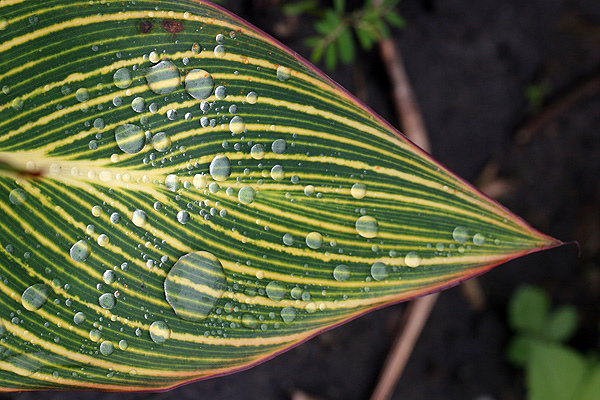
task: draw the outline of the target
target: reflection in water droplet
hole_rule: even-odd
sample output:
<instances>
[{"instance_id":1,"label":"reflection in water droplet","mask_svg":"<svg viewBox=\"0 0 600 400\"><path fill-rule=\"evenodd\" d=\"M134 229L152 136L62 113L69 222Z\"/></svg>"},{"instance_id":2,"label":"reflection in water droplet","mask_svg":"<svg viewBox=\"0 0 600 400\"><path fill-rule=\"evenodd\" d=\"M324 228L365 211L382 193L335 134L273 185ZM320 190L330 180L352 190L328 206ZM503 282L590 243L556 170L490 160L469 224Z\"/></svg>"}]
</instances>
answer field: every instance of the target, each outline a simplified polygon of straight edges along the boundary
<instances>
[{"instance_id":1,"label":"reflection in water droplet","mask_svg":"<svg viewBox=\"0 0 600 400\"><path fill-rule=\"evenodd\" d=\"M263 159L265 155L265 150L262 144L255 144L251 149L251 155L253 159L259 160Z\"/></svg>"},{"instance_id":2,"label":"reflection in water droplet","mask_svg":"<svg viewBox=\"0 0 600 400\"><path fill-rule=\"evenodd\" d=\"M314 249L318 249L322 246L323 242L323 238L321 234L317 232L310 232L306 237L306 243L310 248Z\"/></svg>"},{"instance_id":3,"label":"reflection in water droplet","mask_svg":"<svg viewBox=\"0 0 600 400\"><path fill-rule=\"evenodd\" d=\"M340 282L343 282L349 279L350 275L350 270L348 266L343 264L339 264L341 265L336 266L333 272L333 275L336 280Z\"/></svg>"},{"instance_id":4,"label":"reflection in water droplet","mask_svg":"<svg viewBox=\"0 0 600 400\"><path fill-rule=\"evenodd\" d=\"M171 174L165 178L165 185L167 189L173 192L176 192L179 188L179 179L177 175Z\"/></svg>"},{"instance_id":5,"label":"reflection in water droplet","mask_svg":"<svg viewBox=\"0 0 600 400\"><path fill-rule=\"evenodd\" d=\"M288 246L292 246L294 243L294 238L292 234L286 233L283 237L283 243Z\"/></svg>"},{"instance_id":6,"label":"reflection in water droplet","mask_svg":"<svg viewBox=\"0 0 600 400\"><path fill-rule=\"evenodd\" d=\"M105 271L103 274L103 280L106 284L110 284L114 283L116 278L115 274L113 270L105 270Z\"/></svg>"},{"instance_id":7,"label":"reflection in water droplet","mask_svg":"<svg viewBox=\"0 0 600 400\"><path fill-rule=\"evenodd\" d=\"M352 186L351 191L351 195L356 199L361 199L365 197L366 195L366 185L362 183L357 183Z\"/></svg>"},{"instance_id":8,"label":"reflection in water droplet","mask_svg":"<svg viewBox=\"0 0 600 400\"><path fill-rule=\"evenodd\" d=\"M145 99L141 97L137 97L132 100L131 106L134 111L140 113L144 111L146 107Z\"/></svg>"},{"instance_id":9,"label":"reflection in water droplet","mask_svg":"<svg viewBox=\"0 0 600 400\"><path fill-rule=\"evenodd\" d=\"M378 224L377 220L373 217L369 216L362 216L356 221L355 226L357 231L360 236L367 238L375 238L378 234Z\"/></svg>"},{"instance_id":10,"label":"reflection in water droplet","mask_svg":"<svg viewBox=\"0 0 600 400\"><path fill-rule=\"evenodd\" d=\"M312 185L307 185L304 189L304 194L309 197L311 197L314 195L315 191L315 187Z\"/></svg>"},{"instance_id":11,"label":"reflection in water droplet","mask_svg":"<svg viewBox=\"0 0 600 400\"><path fill-rule=\"evenodd\" d=\"M143 227L147 222L147 217L146 213L142 210L137 209L133 212L132 219L133 224L139 227Z\"/></svg>"},{"instance_id":12,"label":"reflection in water droplet","mask_svg":"<svg viewBox=\"0 0 600 400\"><path fill-rule=\"evenodd\" d=\"M143 130L138 126L130 124L119 125L115 130L115 138L118 146L124 153L135 154L141 151L145 147L146 136Z\"/></svg>"},{"instance_id":13,"label":"reflection in water droplet","mask_svg":"<svg viewBox=\"0 0 600 400\"><path fill-rule=\"evenodd\" d=\"M275 165L271 170L271 175L272 179L277 180L275 181L280 181L284 179L285 175L283 168L281 165Z\"/></svg>"},{"instance_id":14,"label":"reflection in water droplet","mask_svg":"<svg viewBox=\"0 0 600 400\"><path fill-rule=\"evenodd\" d=\"M149 60L153 63L157 63L160 59L160 55L155 51L151 51L149 55Z\"/></svg>"},{"instance_id":15,"label":"reflection in water droplet","mask_svg":"<svg viewBox=\"0 0 600 400\"><path fill-rule=\"evenodd\" d=\"M280 313L282 318L284 322L288 324L294 321L294 320L296 316L296 311L294 307L288 306L282 309Z\"/></svg>"},{"instance_id":16,"label":"reflection in water droplet","mask_svg":"<svg viewBox=\"0 0 600 400\"><path fill-rule=\"evenodd\" d=\"M9 194L9 201L14 205L18 205L16 206L23 204L27 199L27 194L23 189L17 188L19 189L13 189Z\"/></svg>"},{"instance_id":17,"label":"reflection in water droplet","mask_svg":"<svg viewBox=\"0 0 600 400\"><path fill-rule=\"evenodd\" d=\"M128 347L128 343L125 339L119 341L118 345L121 350L126 350Z\"/></svg>"},{"instance_id":18,"label":"reflection in water droplet","mask_svg":"<svg viewBox=\"0 0 600 400\"><path fill-rule=\"evenodd\" d=\"M208 185L208 181L206 175L202 174L196 174L193 179L193 185L198 189L204 189Z\"/></svg>"},{"instance_id":19,"label":"reflection in water droplet","mask_svg":"<svg viewBox=\"0 0 600 400\"><path fill-rule=\"evenodd\" d=\"M234 134L239 134L245 131L245 124L243 120L240 116L234 116L231 120L229 125L230 131Z\"/></svg>"},{"instance_id":20,"label":"reflection in water droplet","mask_svg":"<svg viewBox=\"0 0 600 400\"><path fill-rule=\"evenodd\" d=\"M192 44L191 51L196 54L199 54L202 50L200 44L195 42L195 43Z\"/></svg>"},{"instance_id":21,"label":"reflection in water droplet","mask_svg":"<svg viewBox=\"0 0 600 400\"><path fill-rule=\"evenodd\" d=\"M473 236L473 243L478 246L481 246L485 244L486 240L484 235L480 233L478 233Z\"/></svg>"},{"instance_id":22,"label":"reflection in water droplet","mask_svg":"<svg viewBox=\"0 0 600 400\"><path fill-rule=\"evenodd\" d=\"M287 147L287 142L283 139L278 139L273 142L271 147L273 152L277 154L283 154L285 151Z\"/></svg>"},{"instance_id":23,"label":"reflection in water droplet","mask_svg":"<svg viewBox=\"0 0 600 400\"><path fill-rule=\"evenodd\" d=\"M160 95L169 94L176 90L180 83L180 76L177 67L170 60L164 60L147 69L145 76L149 87L153 92Z\"/></svg>"},{"instance_id":24,"label":"reflection in water droplet","mask_svg":"<svg viewBox=\"0 0 600 400\"><path fill-rule=\"evenodd\" d=\"M96 205L92 207L92 215L95 217L99 217L102 213L102 208L100 206Z\"/></svg>"},{"instance_id":25,"label":"reflection in water droplet","mask_svg":"<svg viewBox=\"0 0 600 400\"><path fill-rule=\"evenodd\" d=\"M171 334L171 330L169 326L163 321L155 321L150 325L149 332L150 336L153 341L158 344L161 344L165 342L170 338Z\"/></svg>"},{"instance_id":26,"label":"reflection in water droplet","mask_svg":"<svg viewBox=\"0 0 600 400\"><path fill-rule=\"evenodd\" d=\"M99 298L99 305L103 308L107 309L111 309L115 306L116 302L116 300L113 294L111 293L103 293Z\"/></svg>"},{"instance_id":27,"label":"reflection in water droplet","mask_svg":"<svg viewBox=\"0 0 600 400\"><path fill-rule=\"evenodd\" d=\"M119 213L115 212L110 215L110 222L114 224L118 224L121 220L121 217Z\"/></svg>"},{"instance_id":28,"label":"reflection in water droplet","mask_svg":"<svg viewBox=\"0 0 600 400\"><path fill-rule=\"evenodd\" d=\"M177 219L179 223L183 224L187 224L188 223L190 219L190 215L188 211L184 210L180 210L177 215Z\"/></svg>"},{"instance_id":29,"label":"reflection in water droplet","mask_svg":"<svg viewBox=\"0 0 600 400\"><path fill-rule=\"evenodd\" d=\"M29 287L23 292L22 297L22 304L25 309L29 311L35 311L40 309L44 304L47 300L50 289L48 286L42 283L38 283Z\"/></svg>"},{"instance_id":30,"label":"reflection in water droplet","mask_svg":"<svg viewBox=\"0 0 600 400\"><path fill-rule=\"evenodd\" d=\"M75 324L78 325L82 324L86 319L86 315L82 312L78 312L74 315L73 319Z\"/></svg>"},{"instance_id":31,"label":"reflection in water droplet","mask_svg":"<svg viewBox=\"0 0 600 400\"><path fill-rule=\"evenodd\" d=\"M87 89L85 88L78 88L75 94L76 99L80 102L85 102L89 100L89 93Z\"/></svg>"},{"instance_id":32,"label":"reflection in water droplet","mask_svg":"<svg viewBox=\"0 0 600 400\"><path fill-rule=\"evenodd\" d=\"M242 204L246 204L246 205L250 204L254 201L255 197L255 191L252 187L248 186L243 186L238 193L238 199Z\"/></svg>"},{"instance_id":33,"label":"reflection in water droplet","mask_svg":"<svg viewBox=\"0 0 600 400\"><path fill-rule=\"evenodd\" d=\"M120 68L114 73L113 77L113 81L116 87L122 89L128 88L131 85L132 81L132 75L130 70L126 68Z\"/></svg>"},{"instance_id":34,"label":"reflection in water droplet","mask_svg":"<svg viewBox=\"0 0 600 400\"><path fill-rule=\"evenodd\" d=\"M178 259L169 272L164 282L164 287L166 299L178 316L186 320L199 321L206 318L222 295L226 287L226 277L220 261L213 255L207 252L202 251L187 254Z\"/></svg>"},{"instance_id":35,"label":"reflection in water droplet","mask_svg":"<svg viewBox=\"0 0 600 400\"><path fill-rule=\"evenodd\" d=\"M98 342L101 338L101 333L99 330L95 329L91 330L90 329L89 336L90 340L92 340L92 342Z\"/></svg>"},{"instance_id":36,"label":"reflection in water droplet","mask_svg":"<svg viewBox=\"0 0 600 400\"><path fill-rule=\"evenodd\" d=\"M153 148L157 151L161 152L165 152L170 148L171 144L171 140L169 136L164 132L157 132L152 138L152 139L151 143Z\"/></svg>"},{"instance_id":37,"label":"reflection in water droplet","mask_svg":"<svg viewBox=\"0 0 600 400\"><path fill-rule=\"evenodd\" d=\"M371 274L373 278L377 281L381 281L387 279L389 275L388 269L387 265L381 262L375 262L371 267Z\"/></svg>"},{"instance_id":38,"label":"reflection in water droplet","mask_svg":"<svg viewBox=\"0 0 600 400\"><path fill-rule=\"evenodd\" d=\"M109 241L109 237L105 234L100 234L97 239L97 243L102 247L106 247L108 245Z\"/></svg>"},{"instance_id":39,"label":"reflection in water droplet","mask_svg":"<svg viewBox=\"0 0 600 400\"><path fill-rule=\"evenodd\" d=\"M469 234L468 230L464 227L460 226L457 226L453 231L452 235L454 240L459 243L463 244L466 243L469 238Z\"/></svg>"},{"instance_id":40,"label":"reflection in water droplet","mask_svg":"<svg viewBox=\"0 0 600 400\"><path fill-rule=\"evenodd\" d=\"M285 81L289 80L291 76L291 72L292 72L290 68L282 66L279 66L277 69L277 78L281 81Z\"/></svg>"},{"instance_id":41,"label":"reflection in water droplet","mask_svg":"<svg viewBox=\"0 0 600 400\"><path fill-rule=\"evenodd\" d=\"M216 45L214 49L214 53L217 58L222 58L226 55L226 51L224 46L222 45Z\"/></svg>"},{"instance_id":42,"label":"reflection in water droplet","mask_svg":"<svg viewBox=\"0 0 600 400\"><path fill-rule=\"evenodd\" d=\"M256 104L258 100L258 96L256 92L252 91L247 94L246 99L247 103L252 104Z\"/></svg>"},{"instance_id":43,"label":"reflection in water droplet","mask_svg":"<svg viewBox=\"0 0 600 400\"><path fill-rule=\"evenodd\" d=\"M421 261L421 257L415 252L409 252L405 257L405 263L407 267L415 268L420 266Z\"/></svg>"},{"instance_id":44,"label":"reflection in water droplet","mask_svg":"<svg viewBox=\"0 0 600 400\"><path fill-rule=\"evenodd\" d=\"M112 342L106 340L102 342L99 347L101 354L107 356L112 354L114 350L114 346Z\"/></svg>"},{"instance_id":45,"label":"reflection in water droplet","mask_svg":"<svg viewBox=\"0 0 600 400\"><path fill-rule=\"evenodd\" d=\"M224 155L218 155L210 162L209 170L210 174L215 181L224 181L230 176L231 172L231 166L230 161L228 157Z\"/></svg>"},{"instance_id":46,"label":"reflection in water droplet","mask_svg":"<svg viewBox=\"0 0 600 400\"><path fill-rule=\"evenodd\" d=\"M193 69L186 75L185 80L185 88L189 95L196 99L201 100L206 99L211 96L214 86L214 80L210 73L202 69Z\"/></svg>"},{"instance_id":47,"label":"reflection in water droplet","mask_svg":"<svg viewBox=\"0 0 600 400\"><path fill-rule=\"evenodd\" d=\"M83 240L80 240L71 247L70 251L70 255L73 260L77 262L82 262L87 259L91 252L91 248L87 241Z\"/></svg>"},{"instance_id":48,"label":"reflection in water droplet","mask_svg":"<svg viewBox=\"0 0 600 400\"><path fill-rule=\"evenodd\" d=\"M280 282L276 281L271 281L266 287L266 293L268 297L272 300L277 301L281 301L283 298L285 294L286 290L285 286Z\"/></svg>"}]
</instances>

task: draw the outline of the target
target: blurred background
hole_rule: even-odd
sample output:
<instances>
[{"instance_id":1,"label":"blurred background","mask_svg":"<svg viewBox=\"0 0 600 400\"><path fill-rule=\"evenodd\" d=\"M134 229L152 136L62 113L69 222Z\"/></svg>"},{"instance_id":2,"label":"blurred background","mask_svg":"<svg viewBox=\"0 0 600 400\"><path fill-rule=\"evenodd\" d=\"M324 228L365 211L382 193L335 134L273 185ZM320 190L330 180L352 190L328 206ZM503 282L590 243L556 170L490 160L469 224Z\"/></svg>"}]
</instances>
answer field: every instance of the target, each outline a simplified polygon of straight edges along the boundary
<instances>
[{"instance_id":1,"label":"blurred background","mask_svg":"<svg viewBox=\"0 0 600 400\"><path fill-rule=\"evenodd\" d=\"M381 2L366 0L222 0L218 2L309 59L390 122L399 127L389 77L377 42L388 37L401 55L427 128L434 158L471 182L484 182L491 195L536 228L563 241L579 243L525 257L505 264L478 279L481 295L474 297L459 287L442 292L393 395L392 399L527 399L536 383L531 343L543 343L553 351L541 352L545 365L558 365L553 380L584 378L567 376L574 360L585 360L586 371L600 371L600 174L600 2L596 0L388 0ZM264 364L230 376L194 383L166 393L117 394L88 392L20 393L0 395L1 399L180 399L299 399L299 391L318 399L368 399L376 385L381 368L400 326L404 304L379 310L324 334Z\"/></svg>"}]
</instances>

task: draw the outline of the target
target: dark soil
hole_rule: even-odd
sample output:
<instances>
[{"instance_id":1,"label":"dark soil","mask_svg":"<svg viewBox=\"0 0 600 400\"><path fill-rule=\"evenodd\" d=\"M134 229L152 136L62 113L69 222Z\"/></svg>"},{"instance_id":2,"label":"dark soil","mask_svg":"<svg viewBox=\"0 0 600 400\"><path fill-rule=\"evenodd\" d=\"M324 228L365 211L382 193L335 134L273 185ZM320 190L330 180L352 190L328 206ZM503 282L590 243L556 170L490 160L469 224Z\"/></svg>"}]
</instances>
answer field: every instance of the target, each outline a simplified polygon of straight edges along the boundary
<instances>
[{"instance_id":1,"label":"dark soil","mask_svg":"<svg viewBox=\"0 0 600 400\"><path fill-rule=\"evenodd\" d=\"M585 352L600 350L598 323L600 319L600 92L576 103L569 111L560 113L528 143L517 147L513 140L516 130L535 113L524 94L529 86L542 84L549 88L545 104L561 100L571 89L600 71L600 3L596 0L404 0L399 7L409 26L394 33L430 133L434 157L460 175L472 181L488 160L497 154L503 154L499 174L514 183L513 190L499 200L538 229L564 241L579 240L581 256L575 245L536 254L502 265L479 279L488 302L484 311L476 313L459 287L443 292L429 320L395 392L393 399L525 399L524 374L507 363L504 352L511 333L506 321L506 308L512 293L522 284L537 284L550 291L554 304L575 304L580 312L581 326L570 345ZM192 384L161 394L118 394L86 393L87 399L212 399L290 399L293 391L300 390L322 399L367 399L375 386L378 374L394 337L404 305L397 305L375 312L322 335L274 359L245 372ZM226 6L304 55L309 53L302 40L313 33L310 16L289 19L280 13L277 0L231 0ZM362 53L355 66L344 66L330 75L352 92L366 92L366 102L386 119L395 122L388 81L377 51ZM82 394L57 392L4 395L12 399L72 399Z\"/></svg>"}]
</instances>

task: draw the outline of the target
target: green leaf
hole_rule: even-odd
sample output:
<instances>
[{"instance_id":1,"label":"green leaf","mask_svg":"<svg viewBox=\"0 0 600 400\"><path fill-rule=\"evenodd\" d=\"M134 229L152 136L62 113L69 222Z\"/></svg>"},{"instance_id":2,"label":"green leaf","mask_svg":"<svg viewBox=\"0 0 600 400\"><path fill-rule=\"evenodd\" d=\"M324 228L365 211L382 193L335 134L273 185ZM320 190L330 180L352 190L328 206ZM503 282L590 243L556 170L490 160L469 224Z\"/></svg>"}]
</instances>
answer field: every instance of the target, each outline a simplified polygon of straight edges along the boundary
<instances>
[{"instance_id":1,"label":"green leaf","mask_svg":"<svg viewBox=\"0 0 600 400\"><path fill-rule=\"evenodd\" d=\"M333 42L328 45L325 49L325 64L328 70L333 70L336 68L338 60L337 56L336 43L337 42Z\"/></svg>"},{"instance_id":2,"label":"green leaf","mask_svg":"<svg viewBox=\"0 0 600 400\"><path fill-rule=\"evenodd\" d=\"M344 12L346 8L346 0L334 0L334 9L336 13L340 14L344 13Z\"/></svg>"},{"instance_id":3,"label":"green leaf","mask_svg":"<svg viewBox=\"0 0 600 400\"><path fill-rule=\"evenodd\" d=\"M377 308L447 288L511 259L561 243L540 233L434 161L314 67L255 28L211 4L194 0L156 1L25 0L0 2L0 206L2 214L0 229L0 386L5 390L84 388L88 390L157 390L250 367L335 326Z\"/></svg>"},{"instance_id":4,"label":"green leaf","mask_svg":"<svg viewBox=\"0 0 600 400\"><path fill-rule=\"evenodd\" d=\"M559 308L551 314L545 324L546 328L544 334L545 337L551 340L560 341L564 341L569 339L577 329L577 312L575 308L571 306L564 306Z\"/></svg>"},{"instance_id":5,"label":"green leaf","mask_svg":"<svg viewBox=\"0 0 600 400\"><path fill-rule=\"evenodd\" d=\"M351 30L350 28L346 28L340 35L337 41L337 46L339 50L340 59L343 63L348 64L354 62L355 58L355 45Z\"/></svg>"},{"instance_id":6,"label":"green leaf","mask_svg":"<svg viewBox=\"0 0 600 400\"><path fill-rule=\"evenodd\" d=\"M516 330L532 334L537 336L544 337L544 323L550 307L550 300L546 292L542 289L530 286L523 286L514 294L509 305L508 316L509 322L511 327Z\"/></svg>"},{"instance_id":7,"label":"green leaf","mask_svg":"<svg viewBox=\"0 0 600 400\"><path fill-rule=\"evenodd\" d=\"M532 347L532 356L527 367L528 400L554 400L575 399L579 388L583 381L586 374L586 361L580 354L563 346L538 342Z\"/></svg>"},{"instance_id":8,"label":"green leaf","mask_svg":"<svg viewBox=\"0 0 600 400\"><path fill-rule=\"evenodd\" d=\"M531 356L532 349L535 343L540 340L527 336L519 335L511 339L507 347L507 357L510 362L515 365L520 367L524 367L527 363Z\"/></svg>"},{"instance_id":9,"label":"green leaf","mask_svg":"<svg viewBox=\"0 0 600 400\"><path fill-rule=\"evenodd\" d=\"M575 398L578 400L597 400L600 396L600 365L596 364L592 371L588 375L581 387L580 395Z\"/></svg>"},{"instance_id":10,"label":"green leaf","mask_svg":"<svg viewBox=\"0 0 600 400\"><path fill-rule=\"evenodd\" d=\"M395 11L391 11L385 14L384 13L384 17L387 21L391 25L396 28L401 29L405 28L406 24L406 20L400 15L396 12Z\"/></svg>"}]
</instances>

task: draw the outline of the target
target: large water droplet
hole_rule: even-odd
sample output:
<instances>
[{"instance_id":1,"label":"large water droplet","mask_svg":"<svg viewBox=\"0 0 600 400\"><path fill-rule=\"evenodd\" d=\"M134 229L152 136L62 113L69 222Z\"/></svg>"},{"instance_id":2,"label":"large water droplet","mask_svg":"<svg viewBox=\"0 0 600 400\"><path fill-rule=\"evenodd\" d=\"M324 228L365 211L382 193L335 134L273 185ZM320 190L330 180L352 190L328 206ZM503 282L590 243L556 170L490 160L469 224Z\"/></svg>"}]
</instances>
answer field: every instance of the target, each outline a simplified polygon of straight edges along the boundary
<instances>
[{"instance_id":1,"label":"large water droplet","mask_svg":"<svg viewBox=\"0 0 600 400\"><path fill-rule=\"evenodd\" d=\"M85 88L78 88L75 94L76 99L80 102L86 102L88 99L89 101L89 93L87 89Z\"/></svg>"},{"instance_id":2,"label":"large water droplet","mask_svg":"<svg viewBox=\"0 0 600 400\"><path fill-rule=\"evenodd\" d=\"M276 165L272 167L271 171L271 175L272 179L277 180L275 181L280 181L284 179L285 175L283 168L281 165Z\"/></svg>"},{"instance_id":3,"label":"large water droplet","mask_svg":"<svg viewBox=\"0 0 600 400\"><path fill-rule=\"evenodd\" d=\"M255 144L251 149L250 153L253 159L260 160L265 157L265 150L262 144Z\"/></svg>"},{"instance_id":4,"label":"large water droplet","mask_svg":"<svg viewBox=\"0 0 600 400\"><path fill-rule=\"evenodd\" d=\"M109 241L109 237L105 234L100 234L97 239L97 243L102 247L106 247L108 245Z\"/></svg>"},{"instance_id":5,"label":"large water droplet","mask_svg":"<svg viewBox=\"0 0 600 400\"><path fill-rule=\"evenodd\" d=\"M215 181L224 181L230 176L231 172L231 166L230 161L228 157L224 155L218 155L210 162L209 170L210 174Z\"/></svg>"},{"instance_id":6,"label":"large water droplet","mask_svg":"<svg viewBox=\"0 0 600 400\"><path fill-rule=\"evenodd\" d=\"M473 243L478 246L481 246L485 244L486 240L484 235L480 233L476 233L473 237Z\"/></svg>"},{"instance_id":7,"label":"large water droplet","mask_svg":"<svg viewBox=\"0 0 600 400\"><path fill-rule=\"evenodd\" d=\"M349 279L350 275L350 270L348 266L343 264L339 264L341 265L336 266L333 272L333 275L336 280L340 282L343 282Z\"/></svg>"},{"instance_id":8,"label":"large water droplet","mask_svg":"<svg viewBox=\"0 0 600 400\"><path fill-rule=\"evenodd\" d=\"M281 301L283 298L285 294L286 290L285 286L280 282L276 281L271 281L266 287L266 293L268 297L272 300L277 301Z\"/></svg>"},{"instance_id":9,"label":"large water droplet","mask_svg":"<svg viewBox=\"0 0 600 400\"><path fill-rule=\"evenodd\" d=\"M17 206L23 204L27 199L27 194L23 189L17 188L19 189L13 189L9 194L9 199L12 204Z\"/></svg>"},{"instance_id":10,"label":"large water droplet","mask_svg":"<svg viewBox=\"0 0 600 400\"><path fill-rule=\"evenodd\" d=\"M214 80L210 73L202 69L194 69L189 72L185 78L185 88L189 95L196 99L200 100L204 100L211 96L214 86Z\"/></svg>"},{"instance_id":11,"label":"large water droplet","mask_svg":"<svg viewBox=\"0 0 600 400\"><path fill-rule=\"evenodd\" d=\"M171 140L169 136L164 132L157 132L152 138L152 145L154 149L160 152L164 152L168 150L170 148L171 144Z\"/></svg>"},{"instance_id":12,"label":"large water droplet","mask_svg":"<svg viewBox=\"0 0 600 400\"><path fill-rule=\"evenodd\" d=\"M82 324L86 319L86 315L82 312L78 312L74 315L73 319L75 324L78 325Z\"/></svg>"},{"instance_id":13,"label":"large water droplet","mask_svg":"<svg viewBox=\"0 0 600 400\"><path fill-rule=\"evenodd\" d=\"M48 286L42 283L38 283L29 287L23 292L22 297L22 304L25 309L31 311L35 311L40 309L44 304L47 300L50 289Z\"/></svg>"},{"instance_id":14,"label":"large water droplet","mask_svg":"<svg viewBox=\"0 0 600 400\"><path fill-rule=\"evenodd\" d=\"M351 191L351 195L356 199L361 199L365 197L366 195L366 185L362 183L357 183L352 186Z\"/></svg>"},{"instance_id":15,"label":"large water droplet","mask_svg":"<svg viewBox=\"0 0 600 400\"><path fill-rule=\"evenodd\" d=\"M206 318L222 295L226 287L226 277L220 261L211 253L200 251L187 254L178 259L167 275L164 285L166 299L178 316L186 320L195 321L200 321Z\"/></svg>"},{"instance_id":16,"label":"large water droplet","mask_svg":"<svg viewBox=\"0 0 600 400\"><path fill-rule=\"evenodd\" d=\"M382 262L375 262L371 267L371 274L373 278L377 281L381 281L387 279L389 275L388 269L387 265Z\"/></svg>"},{"instance_id":17,"label":"large water droplet","mask_svg":"<svg viewBox=\"0 0 600 400\"><path fill-rule=\"evenodd\" d=\"M70 251L70 255L73 260L77 262L82 262L87 259L91 252L91 247L86 240L80 240L71 247Z\"/></svg>"},{"instance_id":18,"label":"large water droplet","mask_svg":"<svg viewBox=\"0 0 600 400\"><path fill-rule=\"evenodd\" d=\"M113 81L116 87L122 89L128 88L131 85L132 81L132 75L130 70L126 68L120 68L114 73L113 77Z\"/></svg>"},{"instance_id":19,"label":"large water droplet","mask_svg":"<svg viewBox=\"0 0 600 400\"><path fill-rule=\"evenodd\" d=\"M413 268L419 267L421 263L421 257L415 252L410 252L406 254L405 258L405 262L406 266Z\"/></svg>"},{"instance_id":20,"label":"large water droplet","mask_svg":"<svg viewBox=\"0 0 600 400\"><path fill-rule=\"evenodd\" d=\"M271 147L273 152L277 154L283 154L285 151L287 147L287 142L283 139L278 139L273 142Z\"/></svg>"},{"instance_id":21,"label":"large water droplet","mask_svg":"<svg viewBox=\"0 0 600 400\"><path fill-rule=\"evenodd\" d=\"M277 78L281 81L285 81L289 80L291 76L291 72L292 72L290 68L283 66L279 66L277 69Z\"/></svg>"},{"instance_id":22,"label":"large water droplet","mask_svg":"<svg viewBox=\"0 0 600 400\"><path fill-rule=\"evenodd\" d=\"M373 217L369 216L362 216L356 221L355 226L357 231L360 236L367 238L375 238L378 234L378 224L377 220Z\"/></svg>"},{"instance_id":23,"label":"large water droplet","mask_svg":"<svg viewBox=\"0 0 600 400\"><path fill-rule=\"evenodd\" d=\"M294 321L294 320L296 316L296 311L294 307L288 306L282 309L280 313L282 318L284 322L288 324Z\"/></svg>"},{"instance_id":24,"label":"large water droplet","mask_svg":"<svg viewBox=\"0 0 600 400\"><path fill-rule=\"evenodd\" d=\"M177 175L171 174L165 178L165 184L166 188L173 192L176 192L179 188L179 179Z\"/></svg>"},{"instance_id":25,"label":"large water droplet","mask_svg":"<svg viewBox=\"0 0 600 400\"><path fill-rule=\"evenodd\" d=\"M153 92L160 95L169 94L176 90L180 83L180 78L179 71L173 62L168 60L164 60L146 70L146 76L145 76L149 87Z\"/></svg>"},{"instance_id":26,"label":"large water droplet","mask_svg":"<svg viewBox=\"0 0 600 400\"><path fill-rule=\"evenodd\" d=\"M464 227L460 226L457 226L453 231L452 235L454 240L459 243L463 244L466 243L469 238L469 234L468 230Z\"/></svg>"},{"instance_id":27,"label":"large water droplet","mask_svg":"<svg viewBox=\"0 0 600 400\"><path fill-rule=\"evenodd\" d=\"M238 199L242 204L246 204L246 205L250 204L254 201L255 197L255 191L252 187L248 186L243 186L238 193Z\"/></svg>"},{"instance_id":28,"label":"large water droplet","mask_svg":"<svg viewBox=\"0 0 600 400\"><path fill-rule=\"evenodd\" d=\"M234 134L239 134L245 131L245 124L243 120L240 116L234 116L231 120L229 125L230 129L230 131Z\"/></svg>"},{"instance_id":29,"label":"large water droplet","mask_svg":"<svg viewBox=\"0 0 600 400\"><path fill-rule=\"evenodd\" d=\"M139 227L143 227L147 222L147 217L146 213L142 210L137 209L133 212L132 219L133 224Z\"/></svg>"},{"instance_id":30,"label":"large water droplet","mask_svg":"<svg viewBox=\"0 0 600 400\"><path fill-rule=\"evenodd\" d=\"M202 174L196 174L193 179L193 185L198 189L204 189L208 185L208 181L206 175Z\"/></svg>"},{"instance_id":31,"label":"large water droplet","mask_svg":"<svg viewBox=\"0 0 600 400\"><path fill-rule=\"evenodd\" d=\"M105 270L105 272L103 274L103 281L107 284L111 284L115 282L116 277L114 271L109 269L110 270Z\"/></svg>"},{"instance_id":32,"label":"large water droplet","mask_svg":"<svg viewBox=\"0 0 600 400\"><path fill-rule=\"evenodd\" d=\"M114 344L110 341L105 340L100 344L99 349L101 353L102 354L106 356L110 355L113 353L114 349Z\"/></svg>"},{"instance_id":33,"label":"large water droplet","mask_svg":"<svg viewBox=\"0 0 600 400\"><path fill-rule=\"evenodd\" d=\"M146 107L145 99L141 97L136 97L131 101L131 106L134 111L138 113L140 113L144 111Z\"/></svg>"},{"instance_id":34,"label":"large water droplet","mask_svg":"<svg viewBox=\"0 0 600 400\"><path fill-rule=\"evenodd\" d=\"M111 293L105 293L100 296L98 300L101 307L107 309L111 309L115 306L116 302L116 300L113 294Z\"/></svg>"},{"instance_id":35,"label":"large water droplet","mask_svg":"<svg viewBox=\"0 0 600 400\"><path fill-rule=\"evenodd\" d=\"M322 246L323 242L323 238L321 234L317 232L310 232L306 237L306 243L310 248L314 249L318 249Z\"/></svg>"},{"instance_id":36,"label":"large water droplet","mask_svg":"<svg viewBox=\"0 0 600 400\"><path fill-rule=\"evenodd\" d=\"M186 210L180 210L177 215L177 219L179 223L183 224L187 224L188 223L190 219L190 215L188 211Z\"/></svg>"},{"instance_id":37,"label":"large water droplet","mask_svg":"<svg viewBox=\"0 0 600 400\"><path fill-rule=\"evenodd\" d=\"M287 233L283 235L283 243L288 246L292 246L294 243L294 238L292 234Z\"/></svg>"},{"instance_id":38,"label":"large water droplet","mask_svg":"<svg viewBox=\"0 0 600 400\"><path fill-rule=\"evenodd\" d=\"M153 341L158 344L161 344L165 342L170 338L171 334L171 330L167 323L163 321L154 321L149 328L149 333L152 340Z\"/></svg>"},{"instance_id":39,"label":"large water droplet","mask_svg":"<svg viewBox=\"0 0 600 400\"><path fill-rule=\"evenodd\" d=\"M115 128L115 138L118 146L124 153L135 154L141 151L145 147L146 136L143 130L139 126L131 124L124 124Z\"/></svg>"}]
</instances>

